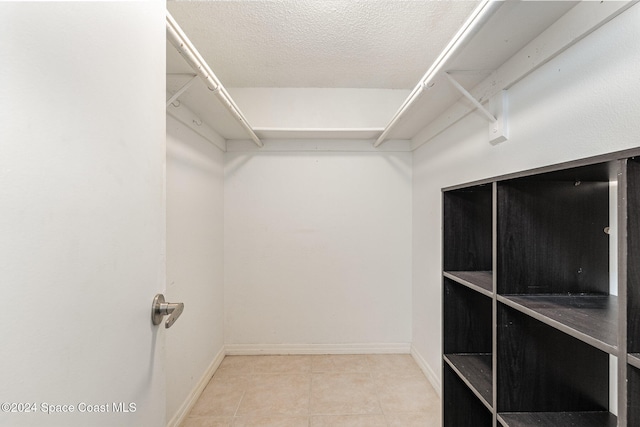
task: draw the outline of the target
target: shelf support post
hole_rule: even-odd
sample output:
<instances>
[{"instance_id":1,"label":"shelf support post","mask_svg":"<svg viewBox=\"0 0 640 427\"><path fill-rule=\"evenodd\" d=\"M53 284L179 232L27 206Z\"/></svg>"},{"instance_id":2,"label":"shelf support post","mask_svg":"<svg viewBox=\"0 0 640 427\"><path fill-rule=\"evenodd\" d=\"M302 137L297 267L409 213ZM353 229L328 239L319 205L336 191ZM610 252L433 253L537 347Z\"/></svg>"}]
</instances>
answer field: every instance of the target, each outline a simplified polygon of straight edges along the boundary
<instances>
[{"instance_id":1,"label":"shelf support post","mask_svg":"<svg viewBox=\"0 0 640 427\"><path fill-rule=\"evenodd\" d=\"M168 99L166 103L166 107L168 107L175 101L185 92L186 92L198 77L198 75L195 75Z\"/></svg>"}]
</instances>

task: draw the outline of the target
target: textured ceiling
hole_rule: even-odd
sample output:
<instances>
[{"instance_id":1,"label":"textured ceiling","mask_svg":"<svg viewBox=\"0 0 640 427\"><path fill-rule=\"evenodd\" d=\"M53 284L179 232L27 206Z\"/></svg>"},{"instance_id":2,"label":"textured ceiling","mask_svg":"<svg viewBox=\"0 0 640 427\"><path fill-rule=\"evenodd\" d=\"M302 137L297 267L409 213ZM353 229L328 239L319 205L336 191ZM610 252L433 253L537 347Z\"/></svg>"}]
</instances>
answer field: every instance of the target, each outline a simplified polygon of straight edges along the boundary
<instances>
[{"instance_id":1,"label":"textured ceiling","mask_svg":"<svg viewBox=\"0 0 640 427\"><path fill-rule=\"evenodd\" d=\"M230 87L322 87L412 89L477 5L478 1L376 0L267 0L219 0L215 1L168 1L168 9L225 86ZM168 50L168 72L192 72L184 62Z\"/></svg>"}]
</instances>

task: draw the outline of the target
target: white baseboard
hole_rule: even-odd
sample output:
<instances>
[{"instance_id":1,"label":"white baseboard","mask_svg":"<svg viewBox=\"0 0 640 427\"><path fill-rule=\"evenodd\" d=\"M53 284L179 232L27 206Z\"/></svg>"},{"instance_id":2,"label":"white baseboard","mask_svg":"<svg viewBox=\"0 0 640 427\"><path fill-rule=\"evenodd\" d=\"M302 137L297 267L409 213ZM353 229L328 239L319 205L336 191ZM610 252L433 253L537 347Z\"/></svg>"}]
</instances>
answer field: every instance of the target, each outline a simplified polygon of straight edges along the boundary
<instances>
[{"instance_id":1,"label":"white baseboard","mask_svg":"<svg viewBox=\"0 0 640 427\"><path fill-rule=\"evenodd\" d=\"M204 373L200 380L189 394L177 412L167 424L167 427L179 427L184 421L202 393L208 383L213 376L220 365L226 354L224 345Z\"/></svg>"},{"instance_id":2,"label":"white baseboard","mask_svg":"<svg viewBox=\"0 0 640 427\"><path fill-rule=\"evenodd\" d=\"M225 344L226 355L275 355L298 354L395 354L399 353L404 354L409 354L411 350L411 344L407 343L363 343L359 344Z\"/></svg>"},{"instance_id":3,"label":"white baseboard","mask_svg":"<svg viewBox=\"0 0 640 427\"><path fill-rule=\"evenodd\" d=\"M442 386L441 381L439 377L427 363L420 353L414 348L416 347L411 346L411 354L414 359L425 375L441 399L442 397Z\"/></svg>"}]
</instances>

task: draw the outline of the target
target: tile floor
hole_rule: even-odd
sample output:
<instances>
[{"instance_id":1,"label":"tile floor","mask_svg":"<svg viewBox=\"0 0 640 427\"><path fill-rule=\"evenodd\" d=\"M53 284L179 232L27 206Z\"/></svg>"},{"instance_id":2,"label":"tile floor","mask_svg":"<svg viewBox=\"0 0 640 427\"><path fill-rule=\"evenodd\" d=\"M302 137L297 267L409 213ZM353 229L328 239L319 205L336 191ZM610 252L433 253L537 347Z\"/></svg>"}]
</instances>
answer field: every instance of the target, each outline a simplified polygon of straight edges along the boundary
<instances>
[{"instance_id":1,"label":"tile floor","mask_svg":"<svg viewBox=\"0 0 640 427\"><path fill-rule=\"evenodd\" d=\"M438 396L410 355L313 355L291 356L228 356L227 355L181 427L247 426L256 427L311 427L334 426L390 427L441 426L441 404Z\"/></svg>"}]
</instances>

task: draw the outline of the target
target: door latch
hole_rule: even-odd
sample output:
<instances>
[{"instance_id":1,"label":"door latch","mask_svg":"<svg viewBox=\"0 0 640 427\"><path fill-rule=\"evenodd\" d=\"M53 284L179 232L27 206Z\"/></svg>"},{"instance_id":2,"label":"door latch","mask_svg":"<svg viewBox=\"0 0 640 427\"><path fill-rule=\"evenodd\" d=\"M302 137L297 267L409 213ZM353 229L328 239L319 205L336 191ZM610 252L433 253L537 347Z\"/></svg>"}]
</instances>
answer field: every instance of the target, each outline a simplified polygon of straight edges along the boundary
<instances>
[{"instance_id":1,"label":"door latch","mask_svg":"<svg viewBox=\"0 0 640 427\"><path fill-rule=\"evenodd\" d=\"M165 302L164 294L158 294L153 298L152 313L152 321L153 325L159 325L162 321L163 316L169 315L165 323L165 328L170 328L182 313L184 309L184 303L169 303Z\"/></svg>"}]
</instances>

